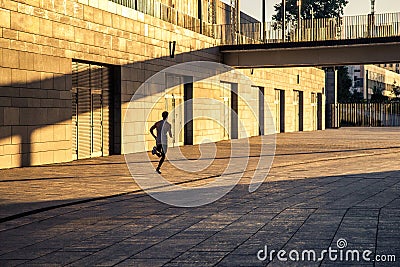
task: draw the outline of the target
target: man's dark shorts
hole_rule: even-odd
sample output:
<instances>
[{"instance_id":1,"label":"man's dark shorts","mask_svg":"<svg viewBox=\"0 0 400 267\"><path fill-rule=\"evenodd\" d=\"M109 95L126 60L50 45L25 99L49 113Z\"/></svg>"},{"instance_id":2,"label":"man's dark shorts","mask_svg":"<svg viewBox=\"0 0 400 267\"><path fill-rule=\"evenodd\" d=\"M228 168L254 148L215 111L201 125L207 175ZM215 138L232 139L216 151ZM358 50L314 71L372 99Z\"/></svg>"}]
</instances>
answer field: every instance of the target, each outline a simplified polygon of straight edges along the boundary
<instances>
[{"instance_id":1,"label":"man's dark shorts","mask_svg":"<svg viewBox=\"0 0 400 267\"><path fill-rule=\"evenodd\" d=\"M166 144L157 144L156 150L161 153L167 154L165 153L167 153L168 145Z\"/></svg>"}]
</instances>

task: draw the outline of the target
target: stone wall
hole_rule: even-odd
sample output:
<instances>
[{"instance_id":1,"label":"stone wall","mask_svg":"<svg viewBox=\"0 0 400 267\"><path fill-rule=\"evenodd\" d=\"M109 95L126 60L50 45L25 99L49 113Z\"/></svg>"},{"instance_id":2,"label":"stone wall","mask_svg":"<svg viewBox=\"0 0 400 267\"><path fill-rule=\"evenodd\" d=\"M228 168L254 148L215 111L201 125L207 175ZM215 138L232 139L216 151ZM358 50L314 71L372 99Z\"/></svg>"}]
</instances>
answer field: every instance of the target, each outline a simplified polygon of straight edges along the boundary
<instances>
[{"instance_id":1,"label":"stone wall","mask_svg":"<svg viewBox=\"0 0 400 267\"><path fill-rule=\"evenodd\" d=\"M125 118L127 106L132 96L144 81L159 71L175 64L198 60L220 62L220 55L217 47L218 41L114 3L106 0L28 0L1 0L0 8L0 168L14 167L72 161L71 128L71 90L72 86L71 69L73 60L97 63L117 67L115 81L120 91L117 98L121 105L121 119ZM323 71L311 68L296 69L256 70L252 76L249 70L242 70L245 74L253 79L256 85L265 87L266 101L273 104L273 89L280 88L288 91L298 88L307 92L306 102L310 91L321 91L323 86ZM117 130L114 142L115 151L119 151L121 142L137 141L132 134L132 140L123 140ZM222 139L223 133L210 129L212 140ZM171 59L169 46L172 41L176 41L175 57ZM298 72L302 78L299 86L295 81ZM156 120L160 114L155 114L148 122ZM116 121L113 127L121 127L121 121ZM256 135L256 131L249 126L249 133ZM142 143L142 148L147 150L148 144ZM292 128L288 120L288 132ZM200 124L199 128L210 127ZM291 116L289 109L286 116ZM145 125L147 129L150 123Z\"/></svg>"},{"instance_id":2,"label":"stone wall","mask_svg":"<svg viewBox=\"0 0 400 267\"><path fill-rule=\"evenodd\" d=\"M199 59L206 60L219 60L215 49L211 52L201 50L215 46L215 41L211 39L144 14L108 1L89 1L72 1L57 0L53 1L18 1L4 0L0 5L1 28L0 35L0 78L0 125L0 168L13 167L70 161L72 158L71 145L71 69L72 59L122 66L121 75L122 102L128 101L135 89L149 77L163 68L180 62ZM173 60L169 56L169 41L178 41L176 48L177 57Z\"/></svg>"}]
</instances>

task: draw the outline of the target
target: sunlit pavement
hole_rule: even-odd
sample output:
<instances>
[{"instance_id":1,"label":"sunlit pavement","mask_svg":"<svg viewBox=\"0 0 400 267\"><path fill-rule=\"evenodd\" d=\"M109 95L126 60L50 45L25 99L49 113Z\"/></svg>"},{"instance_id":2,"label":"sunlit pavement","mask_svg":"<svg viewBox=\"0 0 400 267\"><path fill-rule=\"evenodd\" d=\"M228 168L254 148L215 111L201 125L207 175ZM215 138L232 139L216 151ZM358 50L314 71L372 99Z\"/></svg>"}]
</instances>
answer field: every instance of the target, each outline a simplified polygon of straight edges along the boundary
<instances>
[{"instance_id":1,"label":"sunlit pavement","mask_svg":"<svg viewBox=\"0 0 400 267\"><path fill-rule=\"evenodd\" d=\"M264 183L255 193L249 193L248 184L258 164L258 147L262 139L258 137L250 138L251 150L248 167L243 172L243 179L231 192L216 202L196 208L178 208L156 201L141 190L130 175L123 156L115 156L47 166L0 170L0 266L59 266L63 265L82 266L285 266L400 266L400 128L349 128L314 132L277 134L277 148L272 170ZM199 173L185 173L167 162L163 169L163 176L170 181L190 187L202 185L218 178L229 159L229 142L218 143L216 158L210 167ZM200 155L197 146L182 147L183 154L192 160ZM137 154L138 159L146 160L148 155L156 165L157 158L145 153ZM359 261L350 256L356 249L359 254ZM382 263L374 260L378 260L397 261ZM310 250L316 253L314 262ZM298 256L300 261L293 261Z\"/></svg>"}]
</instances>

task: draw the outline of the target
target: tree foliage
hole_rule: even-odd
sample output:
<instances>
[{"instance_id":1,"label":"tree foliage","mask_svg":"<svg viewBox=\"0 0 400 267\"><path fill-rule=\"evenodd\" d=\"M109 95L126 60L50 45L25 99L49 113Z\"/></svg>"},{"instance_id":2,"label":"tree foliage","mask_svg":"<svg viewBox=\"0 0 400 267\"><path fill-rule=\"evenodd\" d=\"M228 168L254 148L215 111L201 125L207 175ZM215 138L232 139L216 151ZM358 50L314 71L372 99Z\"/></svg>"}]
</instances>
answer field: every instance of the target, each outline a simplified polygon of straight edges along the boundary
<instances>
[{"instance_id":1,"label":"tree foliage","mask_svg":"<svg viewBox=\"0 0 400 267\"><path fill-rule=\"evenodd\" d=\"M393 93L398 99L400 96L400 86L396 84L398 83L395 81L394 82L392 86Z\"/></svg>"},{"instance_id":2,"label":"tree foliage","mask_svg":"<svg viewBox=\"0 0 400 267\"><path fill-rule=\"evenodd\" d=\"M352 103L365 103L364 97L362 92L354 91L352 94L352 95L349 102Z\"/></svg>"},{"instance_id":3,"label":"tree foliage","mask_svg":"<svg viewBox=\"0 0 400 267\"><path fill-rule=\"evenodd\" d=\"M373 103L385 103L389 102L389 97L383 95L383 93L384 89L382 87L378 86L374 86L373 89L373 94L371 96L370 102Z\"/></svg>"},{"instance_id":4,"label":"tree foliage","mask_svg":"<svg viewBox=\"0 0 400 267\"><path fill-rule=\"evenodd\" d=\"M301 9L301 19L308 19L312 18L311 11L312 9L314 13L314 18L333 18L342 16L344 12L344 7L350 2L347 0L302 0ZM286 0L286 20L298 20L298 11L297 0ZM274 21L282 21L282 3L278 3L274 7L276 14L272 16Z\"/></svg>"},{"instance_id":5,"label":"tree foliage","mask_svg":"<svg viewBox=\"0 0 400 267\"><path fill-rule=\"evenodd\" d=\"M345 66L341 66L337 68L338 72L338 93L337 91L338 97L338 102L341 103L345 103L349 102L352 98L352 92L351 94L350 89L352 86L352 81L350 77L348 72L348 68Z\"/></svg>"},{"instance_id":6,"label":"tree foliage","mask_svg":"<svg viewBox=\"0 0 400 267\"><path fill-rule=\"evenodd\" d=\"M313 15L316 18L334 18L343 16L344 12L344 7L350 2L347 0L301 0L301 19L311 19ZM353 94L350 90L352 86L352 81L348 73L348 67L343 66L338 68L338 102L343 103L354 101L358 102L362 102L362 94L358 93ZM286 20L290 21L294 21L298 20L298 13L299 9L297 5L297 0L286 0ZM274 6L276 14L272 16L274 21L282 21L282 2Z\"/></svg>"}]
</instances>

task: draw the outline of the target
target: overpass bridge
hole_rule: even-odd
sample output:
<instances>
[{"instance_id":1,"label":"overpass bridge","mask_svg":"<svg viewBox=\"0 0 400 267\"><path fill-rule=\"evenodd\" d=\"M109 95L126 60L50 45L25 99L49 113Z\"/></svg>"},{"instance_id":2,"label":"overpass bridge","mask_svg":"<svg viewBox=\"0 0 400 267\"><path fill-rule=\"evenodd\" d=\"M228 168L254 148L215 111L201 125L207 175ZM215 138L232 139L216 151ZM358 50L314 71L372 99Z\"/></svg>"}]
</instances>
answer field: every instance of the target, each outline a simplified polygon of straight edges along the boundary
<instances>
[{"instance_id":1,"label":"overpass bridge","mask_svg":"<svg viewBox=\"0 0 400 267\"><path fill-rule=\"evenodd\" d=\"M284 26L278 22L261 25L261 23L241 24L240 29L232 25L214 25L213 33L215 38L219 39L221 44L220 48L225 64L238 68L292 67L299 66L324 66L393 63L400 63L400 13L353 16L335 18L313 19L291 22Z\"/></svg>"}]
</instances>

